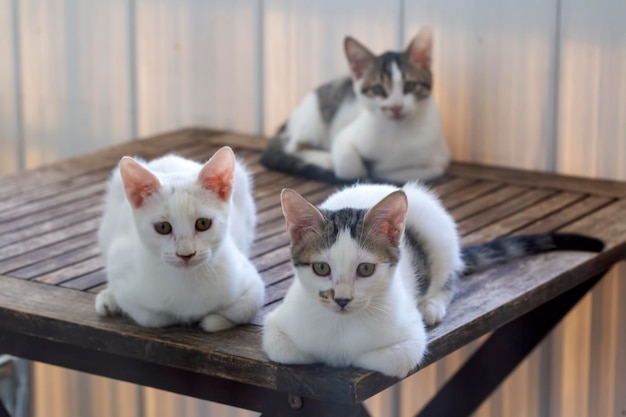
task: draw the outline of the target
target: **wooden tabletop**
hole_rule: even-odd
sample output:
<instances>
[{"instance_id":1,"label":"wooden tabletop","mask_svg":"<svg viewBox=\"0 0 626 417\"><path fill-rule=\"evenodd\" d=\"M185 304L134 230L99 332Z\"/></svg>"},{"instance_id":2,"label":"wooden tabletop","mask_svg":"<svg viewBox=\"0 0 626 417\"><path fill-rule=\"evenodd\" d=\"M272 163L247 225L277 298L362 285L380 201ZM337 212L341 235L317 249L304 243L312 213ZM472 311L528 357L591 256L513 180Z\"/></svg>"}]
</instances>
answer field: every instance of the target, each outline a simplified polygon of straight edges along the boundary
<instances>
[{"instance_id":1,"label":"wooden tabletop","mask_svg":"<svg viewBox=\"0 0 626 417\"><path fill-rule=\"evenodd\" d=\"M23 356L71 367L76 362L71 353L73 347L108 355L114 366L135 362L161 369L173 369L317 399L349 404L359 403L397 381L377 373L358 369L336 369L323 366L283 366L270 362L261 349L261 326L264 315L277 306L292 281L292 272L288 257L288 242L278 196L282 187L290 187L317 203L336 190L335 186L268 171L257 163L267 139L199 129L187 129L123 145L0 180L0 351L25 351ZM163 329L143 329L124 318L100 318L93 308L95 294L105 286L105 270L96 242L106 177L122 155L133 155L150 159L171 151L204 162L222 145L230 145L249 165L255 176L255 195L258 212L257 237L251 254L267 286L266 305L253 324L210 335L190 326ZM601 253L557 252L520 260L465 278L444 322L429 331L429 352L424 367L486 333L535 308L626 257L626 184L456 163L445 176L431 185L458 222L463 244L476 243L504 235L560 230L590 234L605 241L606 249ZM39 347L18 346L7 335L18 335ZM123 377L134 382L133 374Z\"/></svg>"}]
</instances>

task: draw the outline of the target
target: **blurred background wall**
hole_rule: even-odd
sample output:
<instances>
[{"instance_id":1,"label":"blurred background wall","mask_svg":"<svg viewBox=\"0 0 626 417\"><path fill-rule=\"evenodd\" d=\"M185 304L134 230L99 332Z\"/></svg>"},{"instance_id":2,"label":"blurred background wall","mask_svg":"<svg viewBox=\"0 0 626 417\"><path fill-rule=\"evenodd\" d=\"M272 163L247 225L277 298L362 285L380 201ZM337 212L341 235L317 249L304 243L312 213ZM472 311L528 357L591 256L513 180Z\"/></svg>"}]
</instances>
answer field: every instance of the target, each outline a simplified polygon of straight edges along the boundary
<instances>
[{"instance_id":1,"label":"blurred background wall","mask_svg":"<svg viewBox=\"0 0 626 417\"><path fill-rule=\"evenodd\" d=\"M626 180L626 4L623 0L530 0L517 2L490 0L306 0L0 0L0 174L9 174L132 139L189 125L228 129L248 133L272 134L304 93L320 83L348 71L340 44L346 33L356 37L376 52L404 48L422 24L432 25L435 37L434 62L435 96L441 108L446 135L455 159L579 175ZM604 279L475 415L483 417L614 417L626 415L626 270L622 265ZM35 366L34 398L35 416L251 416L245 412L158 391L39 364ZM479 344L479 340L368 402L372 416L411 417Z\"/></svg>"}]
</instances>

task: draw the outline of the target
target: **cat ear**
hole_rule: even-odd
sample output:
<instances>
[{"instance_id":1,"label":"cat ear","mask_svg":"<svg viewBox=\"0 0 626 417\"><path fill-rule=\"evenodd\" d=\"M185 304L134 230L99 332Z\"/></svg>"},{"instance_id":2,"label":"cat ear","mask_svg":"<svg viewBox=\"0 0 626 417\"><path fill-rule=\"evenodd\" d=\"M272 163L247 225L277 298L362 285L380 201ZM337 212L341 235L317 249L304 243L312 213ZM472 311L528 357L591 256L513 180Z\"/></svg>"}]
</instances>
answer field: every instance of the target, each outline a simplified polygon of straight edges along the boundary
<instances>
[{"instance_id":1,"label":"cat ear","mask_svg":"<svg viewBox=\"0 0 626 417\"><path fill-rule=\"evenodd\" d=\"M381 234L386 237L391 244L398 246L405 227L405 220L408 208L408 201L406 195L403 191L399 190L390 194L373 207L369 209L364 218L364 225L366 229L373 228L376 232Z\"/></svg>"},{"instance_id":2,"label":"cat ear","mask_svg":"<svg viewBox=\"0 0 626 417\"><path fill-rule=\"evenodd\" d=\"M233 187L233 177L235 166L235 156L231 148L226 146L218 150L203 167L199 174L198 179L202 187L217 194L222 201L228 201Z\"/></svg>"},{"instance_id":3,"label":"cat ear","mask_svg":"<svg viewBox=\"0 0 626 417\"><path fill-rule=\"evenodd\" d=\"M290 234L293 245L299 243L307 234L312 233L317 234L324 220L322 213L314 206L296 192L290 189L284 189L281 193L281 201L283 213L286 220L288 231Z\"/></svg>"},{"instance_id":4,"label":"cat ear","mask_svg":"<svg viewBox=\"0 0 626 417\"><path fill-rule=\"evenodd\" d=\"M406 52L410 62L416 65L422 66L423 68L430 69L431 65L433 38L431 27L424 26L414 38L409 45Z\"/></svg>"},{"instance_id":5,"label":"cat ear","mask_svg":"<svg viewBox=\"0 0 626 417\"><path fill-rule=\"evenodd\" d=\"M375 61L375 55L364 46L352 37L349 36L344 39L344 48L350 67L355 79L360 79L364 73Z\"/></svg>"},{"instance_id":6,"label":"cat ear","mask_svg":"<svg viewBox=\"0 0 626 417\"><path fill-rule=\"evenodd\" d=\"M146 199L156 192L160 186L160 182L156 176L133 159L129 157L123 157L119 164L119 168L128 201L136 208L140 208Z\"/></svg>"}]
</instances>

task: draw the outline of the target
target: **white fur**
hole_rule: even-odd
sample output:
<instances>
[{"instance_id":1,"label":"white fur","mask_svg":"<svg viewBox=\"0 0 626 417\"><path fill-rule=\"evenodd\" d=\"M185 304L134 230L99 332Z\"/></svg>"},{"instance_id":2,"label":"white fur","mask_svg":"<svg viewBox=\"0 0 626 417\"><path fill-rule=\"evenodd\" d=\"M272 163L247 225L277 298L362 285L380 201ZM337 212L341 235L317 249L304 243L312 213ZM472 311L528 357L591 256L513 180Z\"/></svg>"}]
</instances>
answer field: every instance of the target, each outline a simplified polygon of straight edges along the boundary
<instances>
[{"instance_id":1,"label":"white fur","mask_svg":"<svg viewBox=\"0 0 626 417\"><path fill-rule=\"evenodd\" d=\"M360 247L346 232L340 233L334 245L319 257L330 264L332 273L330 279L325 279L314 274L310 268L296 268L296 278L281 305L268 315L265 322L263 346L270 359L283 363L305 363L322 362L336 366L353 365L375 370L392 376L403 377L418 366L426 350L425 322L432 325L442 319L451 296L443 285L463 269L455 223L436 198L425 188L415 183L408 183L402 189L407 196L408 206L406 225L417 231L425 243L431 262L431 287L423 298L419 299L410 259L406 254L410 252L401 241L400 260L396 268L380 262L371 278L352 278L357 265L364 262L376 263L376 255ZM335 210L346 207L369 209L398 188L390 185L358 185L340 191L329 197L320 207L324 209ZM343 311L333 301L326 303L318 297L318 292L334 288L336 298L353 298Z\"/></svg>"},{"instance_id":2,"label":"white fur","mask_svg":"<svg viewBox=\"0 0 626 417\"><path fill-rule=\"evenodd\" d=\"M364 178L368 173L363 163L363 159L376 161L370 174L375 179L397 183L440 176L448 166L450 156L448 147L443 137L439 111L432 96L418 101L410 94L403 94L399 71L393 64L393 88L390 95L384 99L379 97L371 98L360 94L361 81L354 81L354 89L358 100L345 100L329 126L321 118L316 92L309 93L292 113L287 123L285 151L299 156L307 162L327 168L332 168L338 177L346 179ZM403 117L399 120L391 117L383 108L396 105L402 107Z\"/></svg>"},{"instance_id":3,"label":"white fur","mask_svg":"<svg viewBox=\"0 0 626 417\"><path fill-rule=\"evenodd\" d=\"M201 328L210 332L224 329L248 322L255 316L263 301L264 287L261 278L247 257L253 238L256 222L256 211L251 192L251 176L240 162L235 163L233 191L229 200L224 202L214 193L202 187L197 178L202 165L175 155L169 155L148 163L137 161L159 178L160 185L157 192L148 198L140 208L133 208L126 197L120 170L116 167L109 181L103 218L98 237L101 250L106 262L108 288L100 293L96 300L96 311L103 316L124 312L141 325L149 327L160 327L178 323L200 322ZM173 234L160 236L154 229L154 223L168 220L172 224ZM196 219L202 217L212 219L212 227L200 233L194 229ZM175 254L198 252L187 265Z\"/></svg>"}]
</instances>

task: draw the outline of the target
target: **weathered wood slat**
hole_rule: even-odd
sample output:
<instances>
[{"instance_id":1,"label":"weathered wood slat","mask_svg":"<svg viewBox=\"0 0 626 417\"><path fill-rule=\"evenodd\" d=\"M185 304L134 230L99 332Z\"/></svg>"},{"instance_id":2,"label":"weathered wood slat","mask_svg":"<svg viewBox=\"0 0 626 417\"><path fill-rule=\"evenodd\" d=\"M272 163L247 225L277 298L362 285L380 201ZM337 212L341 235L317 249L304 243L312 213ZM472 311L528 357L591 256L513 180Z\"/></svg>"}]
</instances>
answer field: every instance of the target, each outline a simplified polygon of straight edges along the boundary
<instances>
[{"instance_id":1,"label":"weathered wood slat","mask_svg":"<svg viewBox=\"0 0 626 417\"><path fill-rule=\"evenodd\" d=\"M0 349L4 334L19 333L26 337L56 343L62 361L64 346L80 346L143 364L149 363L195 373L341 403L358 403L396 382L377 373L352 368L334 369L322 366L289 367L270 363L262 351L260 327L266 314L277 307L294 278L289 256L289 244L279 198L282 187L291 187L315 203L319 203L339 187L266 170L257 159L267 142L266 138L190 129L131 143L26 173L23 177L0 180L0 228L0 273L12 277L0 276ZM255 175L254 195L258 210L257 233L251 256L267 287L265 306L251 324L211 336L193 327L174 327L166 329L143 329L124 318L99 318L93 308L94 294L105 288L106 271L95 240L106 177L122 155L139 155L150 159L172 151L203 162L222 145L230 145ZM626 257L626 186L621 183L580 179L545 174L453 163L448 174L430 184L459 223L463 245L486 241L502 235L560 230L590 234L604 240L608 246L603 253L559 252L521 259L465 278L443 324L429 330L430 350L424 366L536 307Z\"/></svg>"},{"instance_id":2,"label":"weathered wood slat","mask_svg":"<svg viewBox=\"0 0 626 417\"><path fill-rule=\"evenodd\" d=\"M626 197L626 188L623 182L592 179L577 177L565 176L554 174L520 170L466 163L454 162L448 170L450 174L463 177L507 182L534 187L538 186L563 190L579 193L585 193L608 197Z\"/></svg>"},{"instance_id":3,"label":"weathered wood slat","mask_svg":"<svg viewBox=\"0 0 626 417\"><path fill-rule=\"evenodd\" d=\"M461 235L466 235L472 232L488 226L493 223L500 222L508 216L520 213L519 216L523 216L527 208L540 203L546 200L548 205L558 207L562 207L584 196L567 193L556 195L550 190L533 190L479 213L463 220L458 223L458 230ZM528 216L537 216L532 219L541 218L543 211L528 212Z\"/></svg>"},{"instance_id":4,"label":"weathered wood slat","mask_svg":"<svg viewBox=\"0 0 626 417\"><path fill-rule=\"evenodd\" d=\"M62 241L55 245L45 246L33 250L24 249L17 255L6 258L0 262L0 273L10 275L11 272L31 265L35 265L40 262L44 262L57 256L62 256L75 250L91 244L96 240L95 230L90 233L85 233Z\"/></svg>"},{"instance_id":5,"label":"weathered wood slat","mask_svg":"<svg viewBox=\"0 0 626 417\"><path fill-rule=\"evenodd\" d=\"M70 268L74 265L85 260L100 256L100 251L95 241L95 236L91 236L89 242L77 248L55 256L48 256L47 258L19 269L12 270L9 276L26 279L42 278L41 277L64 268ZM79 275L78 271L74 271L73 277ZM60 245L55 246L60 247Z\"/></svg>"},{"instance_id":6,"label":"weathered wood slat","mask_svg":"<svg viewBox=\"0 0 626 417\"><path fill-rule=\"evenodd\" d=\"M521 229L517 230L514 234L528 234L554 231L587 215L609 204L615 200L608 198L590 196L569 206L565 207L557 212L538 220Z\"/></svg>"},{"instance_id":7,"label":"weathered wood slat","mask_svg":"<svg viewBox=\"0 0 626 417\"><path fill-rule=\"evenodd\" d=\"M496 192L500 189L506 187L502 183L487 181L477 182L467 187L460 189L453 193L444 197L442 201L445 208L449 210L471 201L482 196L489 196Z\"/></svg>"}]
</instances>

